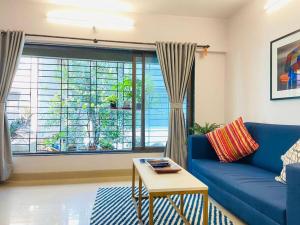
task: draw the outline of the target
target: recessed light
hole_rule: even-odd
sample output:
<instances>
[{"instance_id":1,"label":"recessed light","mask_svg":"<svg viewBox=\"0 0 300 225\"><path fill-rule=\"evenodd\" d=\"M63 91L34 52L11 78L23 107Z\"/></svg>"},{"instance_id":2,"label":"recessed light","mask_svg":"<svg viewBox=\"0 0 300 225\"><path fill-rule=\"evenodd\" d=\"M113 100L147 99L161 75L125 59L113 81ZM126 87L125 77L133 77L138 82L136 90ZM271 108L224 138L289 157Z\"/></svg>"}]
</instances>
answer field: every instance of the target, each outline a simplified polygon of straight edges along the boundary
<instances>
[{"instance_id":1,"label":"recessed light","mask_svg":"<svg viewBox=\"0 0 300 225\"><path fill-rule=\"evenodd\" d=\"M74 7L92 9L103 11L116 12L132 12L133 8L132 4L118 0L48 0L48 2L54 4L58 5Z\"/></svg>"},{"instance_id":2,"label":"recessed light","mask_svg":"<svg viewBox=\"0 0 300 225\"><path fill-rule=\"evenodd\" d=\"M277 10L283 6L283 5L287 4L289 0L269 0L265 6L264 8L268 14L269 13L270 13Z\"/></svg>"},{"instance_id":3,"label":"recessed light","mask_svg":"<svg viewBox=\"0 0 300 225\"><path fill-rule=\"evenodd\" d=\"M134 26L134 21L127 17L119 15L111 14L97 13L91 13L76 11L52 11L47 14L47 21L52 23L84 27L105 29L116 30L131 30Z\"/></svg>"}]
</instances>

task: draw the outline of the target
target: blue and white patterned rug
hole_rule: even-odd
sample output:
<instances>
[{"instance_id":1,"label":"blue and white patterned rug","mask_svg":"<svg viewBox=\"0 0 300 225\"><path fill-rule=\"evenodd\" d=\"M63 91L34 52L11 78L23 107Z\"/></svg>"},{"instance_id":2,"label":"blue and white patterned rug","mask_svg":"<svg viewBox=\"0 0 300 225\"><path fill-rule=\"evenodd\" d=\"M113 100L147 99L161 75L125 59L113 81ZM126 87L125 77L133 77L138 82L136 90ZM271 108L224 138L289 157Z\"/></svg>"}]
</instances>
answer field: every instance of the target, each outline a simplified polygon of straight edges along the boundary
<instances>
[{"instance_id":1,"label":"blue and white patterned rug","mask_svg":"<svg viewBox=\"0 0 300 225\"><path fill-rule=\"evenodd\" d=\"M94 205L91 217L90 225L139 225L135 208L131 198L131 187L109 187L107 188L99 188ZM184 223L166 198L158 198L154 200L154 221L155 225L184 225ZM202 225L202 214L203 200L201 195L185 195L185 203L184 214L192 225ZM209 225L233 225L233 222L229 220L226 215L223 214L221 210L216 207L213 203L209 202ZM143 200L142 205L142 219L144 224L148 224L148 200ZM176 204L179 205L180 197L175 195L171 197ZM143 194L147 194L144 188L143 190Z\"/></svg>"}]
</instances>

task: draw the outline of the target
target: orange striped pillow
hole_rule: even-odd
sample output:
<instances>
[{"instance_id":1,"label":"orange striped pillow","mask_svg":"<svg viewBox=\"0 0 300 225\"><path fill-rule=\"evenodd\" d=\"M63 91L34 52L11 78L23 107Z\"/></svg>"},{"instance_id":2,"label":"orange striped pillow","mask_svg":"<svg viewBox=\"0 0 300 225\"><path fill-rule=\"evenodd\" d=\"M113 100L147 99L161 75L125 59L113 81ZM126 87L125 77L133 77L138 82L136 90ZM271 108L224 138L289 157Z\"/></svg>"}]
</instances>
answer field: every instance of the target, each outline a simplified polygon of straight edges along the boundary
<instances>
[{"instance_id":1,"label":"orange striped pillow","mask_svg":"<svg viewBox=\"0 0 300 225\"><path fill-rule=\"evenodd\" d=\"M225 162L231 162L236 161L246 156L251 154L257 150L259 146L253 139L249 133L243 122L241 117L236 120L222 128L219 128L207 134L206 135L209 141L213 147L219 157L220 161Z\"/></svg>"}]
</instances>

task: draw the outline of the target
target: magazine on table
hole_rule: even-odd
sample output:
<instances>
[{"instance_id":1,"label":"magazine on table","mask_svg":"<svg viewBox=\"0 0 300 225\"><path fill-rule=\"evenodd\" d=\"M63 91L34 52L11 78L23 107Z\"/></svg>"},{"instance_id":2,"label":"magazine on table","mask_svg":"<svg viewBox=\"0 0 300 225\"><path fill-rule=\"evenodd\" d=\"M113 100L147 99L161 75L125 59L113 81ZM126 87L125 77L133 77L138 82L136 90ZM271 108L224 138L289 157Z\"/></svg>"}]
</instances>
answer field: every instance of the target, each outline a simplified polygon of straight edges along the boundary
<instances>
[{"instance_id":1,"label":"magazine on table","mask_svg":"<svg viewBox=\"0 0 300 225\"><path fill-rule=\"evenodd\" d=\"M177 164L168 159L164 158L154 158L152 159L141 159L141 162L143 162L147 164L153 170L158 173L175 173L180 171L182 169Z\"/></svg>"}]
</instances>

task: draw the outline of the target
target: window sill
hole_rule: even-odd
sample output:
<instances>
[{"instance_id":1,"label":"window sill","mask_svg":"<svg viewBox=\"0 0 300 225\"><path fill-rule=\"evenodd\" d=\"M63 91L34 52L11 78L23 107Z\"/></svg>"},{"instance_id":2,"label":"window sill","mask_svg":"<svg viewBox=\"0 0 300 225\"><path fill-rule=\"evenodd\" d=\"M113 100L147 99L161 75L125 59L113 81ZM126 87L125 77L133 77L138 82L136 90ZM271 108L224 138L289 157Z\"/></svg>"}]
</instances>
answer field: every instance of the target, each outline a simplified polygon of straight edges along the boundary
<instances>
[{"instance_id":1,"label":"window sill","mask_svg":"<svg viewBox=\"0 0 300 225\"><path fill-rule=\"evenodd\" d=\"M56 156L65 155L63 156L70 155L93 155L112 154L128 154L147 153L162 153L164 152L164 148L154 148L156 149L140 150L123 150L105 151L95 151L91 152L87 151L77 152L56 152L38 153L13 153L13 157L26 156Z\"/></svg>"}]
</instances>

